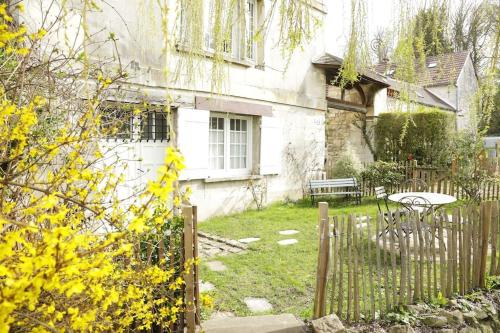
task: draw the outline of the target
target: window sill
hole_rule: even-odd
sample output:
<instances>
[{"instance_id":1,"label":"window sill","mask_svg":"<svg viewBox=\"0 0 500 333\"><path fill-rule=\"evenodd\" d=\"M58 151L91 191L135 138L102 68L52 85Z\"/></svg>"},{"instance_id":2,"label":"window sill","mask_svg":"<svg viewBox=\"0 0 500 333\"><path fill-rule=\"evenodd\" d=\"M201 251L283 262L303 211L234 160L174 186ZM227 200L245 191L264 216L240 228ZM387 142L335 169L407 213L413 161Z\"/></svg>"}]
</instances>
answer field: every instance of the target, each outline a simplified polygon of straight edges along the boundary
<instances>
[{"instance_id":1,"label":"window sill","mask_svg":"<svg viewBox=\"0 0 500 333\"><path fill-rule=\"evenodd\" d=\"M255 66L255 63L252 61L241 59L237 59L229 57L230 56L223 55L223 60L226 62L238 65L249 68ZM195 52L195 53L206 58L213 58L214 54L214 53L209 51L203 50ZM178 43L176 45L176 50L179 52L185 53L190 52L188 46Z\"/></svg>"},{"instance_id":2,"label":"window sill","mask_svg":"<svg viewBox=\"0 0 500 333\"><path fill-rule=\"evenodd\" d=\"M208 178L204 179L204 182L207 183L226 182L237 181L256 180L261 179L264 177L260 175L244 175L244 176L224 177L220 177Z\"/></svg>"}]
</instances>

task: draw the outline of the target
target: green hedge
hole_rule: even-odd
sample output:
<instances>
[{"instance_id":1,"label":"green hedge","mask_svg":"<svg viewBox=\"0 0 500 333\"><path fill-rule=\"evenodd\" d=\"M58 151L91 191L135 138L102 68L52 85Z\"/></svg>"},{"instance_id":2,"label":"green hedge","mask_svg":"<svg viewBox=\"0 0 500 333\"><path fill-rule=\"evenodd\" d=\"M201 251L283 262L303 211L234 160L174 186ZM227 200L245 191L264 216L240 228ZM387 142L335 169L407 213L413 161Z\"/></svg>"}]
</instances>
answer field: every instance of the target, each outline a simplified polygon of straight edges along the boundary
<instances>
[{"instance_id":1,"label":"green hedge","mask_svg":"<svg viewBox=\"0 0 500 333\"><path fill-rule=\"evenodd\" d=\"M430 165L444 165L450 162L451 155L449 151L452 136L452 132L455 127L455 117L452 113L428 108L422 108L415 112L393 112L381 113L378 118L375 127L375 146L378 160L387 161L398 161L410 159L417 159L421 164Z\"/></svg>"}]
</instances>

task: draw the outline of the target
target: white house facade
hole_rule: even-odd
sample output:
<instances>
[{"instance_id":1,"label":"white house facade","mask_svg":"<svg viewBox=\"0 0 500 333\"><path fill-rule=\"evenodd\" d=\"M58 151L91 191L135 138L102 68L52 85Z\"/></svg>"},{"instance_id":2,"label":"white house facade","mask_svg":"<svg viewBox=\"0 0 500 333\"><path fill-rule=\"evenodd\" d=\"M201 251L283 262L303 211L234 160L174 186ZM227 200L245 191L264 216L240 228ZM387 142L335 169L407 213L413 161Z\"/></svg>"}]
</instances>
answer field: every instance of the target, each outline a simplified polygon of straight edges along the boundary
<instances>
[{"instance_id":1,"label":"white house facade","mask_svg":"<svg viewBox=\"0 0 500 333\"><path fill-rule=\"evenodd\" d=\"M205 219L214 215L231 213L255 206L251 183L265 189L263 196L264 203L302 197L303 170L323 167L325 151L325 72L311 64L314 57L324 53L326 32L319 26L309 44L293 53L288 64L276 42L279 36L278 14L273 15L268 29L259 41L248 38L263 22L271 6L271 0L242 0L237 4L244 8L246 25L235 24L232 33L233 38L222 68L221 89L214 94L211 87L212 51L209 11L204 7L204 57L198 58L195 69L181 65L189 56L179 43L179 47L165 55L164 48L166 38L179 38L178 27L168 25L169 34L161 34L163 13L174 22L179 9L175 0L170 1L172 10L167 14L161 12L154 1L131 1L109 0L87 14L88 33L93 40L104 40L112 34L113 43L104 43L98 47L89 45L93 60L102 62L110 69L120 61L129 74L127 80L120 83L115 95L108 95L110 103L120 102L112 114L123 119L123 131L113 138L103 141L103 147L115 146L114 153L117 158L128 161L126 167L127 179L122 190L124 198L131 193L133 186L155 177L157 167L163 163L166 146L177 146L185 157L186 169L181 173L181 189L191 188L190 202L198 207L199 219ZM65 32L49 36L47 43L64 47L67 39L81 42L82 1L66 1ZM49 21L60 13L60 8L51 1L25 0L26 12L19 18L33 28L45 18ZM315 1L310 10L321 23L326 16L326 8L321 1ZM167 103L171 105L171 116L167 117L160 112ZM129 111L137 106L145 109L139 117ZM189 70L195 71L194 80L186 80ZM128 111L122 110L124 103L131 103ZM141 106L146 99L147 107Z\"/></svg>"}]
</instances>

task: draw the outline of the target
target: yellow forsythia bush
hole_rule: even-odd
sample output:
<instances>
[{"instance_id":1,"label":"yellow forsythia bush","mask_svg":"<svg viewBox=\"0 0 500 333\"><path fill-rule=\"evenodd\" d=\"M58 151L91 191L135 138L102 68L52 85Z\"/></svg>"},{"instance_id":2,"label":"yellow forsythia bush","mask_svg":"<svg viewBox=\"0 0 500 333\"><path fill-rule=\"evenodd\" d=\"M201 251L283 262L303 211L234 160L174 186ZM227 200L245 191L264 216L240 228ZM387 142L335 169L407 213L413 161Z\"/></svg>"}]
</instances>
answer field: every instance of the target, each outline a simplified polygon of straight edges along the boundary
<instances>
[{"instance_id":1,"label":"yellow forsythia bush","mask_svg":"<svg viewBox=\"0 0 500 333\"><path fill-rule=\"evenodd\" d=\"M104 154L98 146L100 116L98 110L100 95L105 87L98 85L92 97L71 108L76 102L62 94L56 99L52 94L60 82L56 82L51 92L45 92L43 83L37 84L37 71L29 70L31 64L41 65L34 60L33 46L26 50L27 40L33 45L44 36L44 32L28 36L24 27L13 24L5 5L0 6L0 77L3 83L0 90L0 332L124 332L150 328L156 325L167 327L174 322L184 306L178 290L183 287L182 272L190 269L193 263L180 267L174 262L175 256L145 260L140 240L146 240L154 246L164 241L171 228L175 228L174 204L180 201L173 195L179 170L183 169L183 159L175 149L168 149L164 166L158 170L157 177L124 204L116 194L123 177L113 172L113 167L103 163ZM58 123L47 121L58 115L65 120ZM65 112L69 109L74 110L69 117Z\"/></svg>"}]
</instances>

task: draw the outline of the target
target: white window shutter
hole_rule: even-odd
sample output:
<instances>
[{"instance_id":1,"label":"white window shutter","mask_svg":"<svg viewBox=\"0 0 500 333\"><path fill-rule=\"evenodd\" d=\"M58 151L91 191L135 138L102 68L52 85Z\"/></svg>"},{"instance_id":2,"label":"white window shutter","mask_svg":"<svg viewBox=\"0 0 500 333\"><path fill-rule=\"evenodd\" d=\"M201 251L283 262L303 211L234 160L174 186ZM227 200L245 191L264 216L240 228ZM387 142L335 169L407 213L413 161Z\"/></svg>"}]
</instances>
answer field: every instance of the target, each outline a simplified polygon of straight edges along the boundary
<instances>
[{"instance_id":1,"label":"white window shutter","mask_svg":"<svg viewBox=\"0 0 500 333\"><path fill-rule=\"evenodd\" d=\"M178 147L184 156L186 168L181 173L180 180L199 179L203 179L208 177L208 151L209 129L209 121L210 111L206 110L179 108L177 111L177 141Z\"/></svg>"},{"instance_id":2,"label":"white window shutter","mask_svg":"<svg viewBox=\"0 0 500 333\"><path fill-rule=\"evenodd\" d=\"M278 174L281 173L282 163L283 133L282 124L280 120L274 117L270 117L262 116L261 121L261 131L260 154L260 175Z\"/></svg>"}]
</instances>

